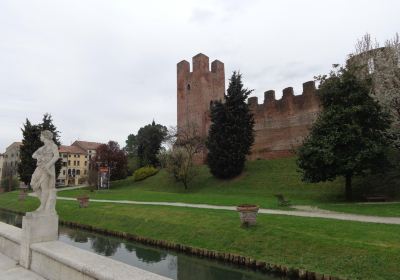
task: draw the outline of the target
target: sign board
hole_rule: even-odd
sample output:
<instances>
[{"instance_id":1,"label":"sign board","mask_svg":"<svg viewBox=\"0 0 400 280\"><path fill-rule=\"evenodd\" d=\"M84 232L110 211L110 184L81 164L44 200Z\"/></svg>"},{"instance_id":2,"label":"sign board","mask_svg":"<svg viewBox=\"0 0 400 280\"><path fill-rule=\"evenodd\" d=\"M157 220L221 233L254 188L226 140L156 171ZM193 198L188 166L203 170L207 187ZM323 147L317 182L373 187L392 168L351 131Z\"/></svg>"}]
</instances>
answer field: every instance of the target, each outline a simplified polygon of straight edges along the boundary
<instances>
[{"instance_id":1,"label":"sign board","mask_svg":"<svg viewBox=\"0 0 400 280\"><path fill-rule=\"evenodd\" d=\"M109 188L110 178L110 169L107 167L101 167L99 168L98 177L99 175L98 182L98 189L102 189Z\"/></svg>"}]
</instances>

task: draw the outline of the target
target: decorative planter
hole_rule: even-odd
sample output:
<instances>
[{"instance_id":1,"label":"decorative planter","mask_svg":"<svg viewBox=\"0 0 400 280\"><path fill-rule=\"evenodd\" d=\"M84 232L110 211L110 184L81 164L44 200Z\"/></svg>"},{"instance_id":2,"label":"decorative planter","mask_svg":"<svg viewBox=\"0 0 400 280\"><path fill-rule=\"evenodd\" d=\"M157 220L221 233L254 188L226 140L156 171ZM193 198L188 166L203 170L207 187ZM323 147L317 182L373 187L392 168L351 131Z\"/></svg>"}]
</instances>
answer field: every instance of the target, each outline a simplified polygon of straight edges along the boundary
<instances>
[{"instance_id":1,"label":"decorative planter","mask_svg":"<svg viewBox=\"0 0 400 280\"><path fill-rule=\"evenodd\" d=\"M89 198L88 196L84 196L82 197L77 197L78 203L79 201L79 206L80 208L84 208L88 207L89 203Z\"/></svg>"},{"instance_id":2,"label":"decorative planter","mask_svg":"<svg viewBox=\"0 0 400 280\"><path fill-rule=\"evenodd\" d=\"M255 205L244 204L242 205L237 206L237 211L239 212L241 223L244 226L248 226L255 225L256 223L256 218L259 208L259 206Z\"/></svg>"}]
</instances>

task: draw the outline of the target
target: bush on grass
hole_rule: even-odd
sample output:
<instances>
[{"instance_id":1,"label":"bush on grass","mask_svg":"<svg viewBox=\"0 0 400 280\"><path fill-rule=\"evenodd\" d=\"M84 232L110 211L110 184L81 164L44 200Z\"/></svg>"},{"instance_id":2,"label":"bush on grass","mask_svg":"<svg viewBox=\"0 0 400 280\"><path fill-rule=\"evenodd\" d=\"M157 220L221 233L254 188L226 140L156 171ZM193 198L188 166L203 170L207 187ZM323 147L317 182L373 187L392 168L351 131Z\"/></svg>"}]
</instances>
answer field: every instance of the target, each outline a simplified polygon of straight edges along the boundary
<instances>
[{"instance_id":1,"label":"bush on grass","mask_svg":"<svg viewBox=\"0 0 400 280\"><path fill-rule=\"evenodd\" d=\"M139 181L143 180L148 177L155 175L158 171L159 170L151 166L146 166L141 168L140 168L135 171L133 175L134 175L134 181Z\"/></svg>"}]
</instances>

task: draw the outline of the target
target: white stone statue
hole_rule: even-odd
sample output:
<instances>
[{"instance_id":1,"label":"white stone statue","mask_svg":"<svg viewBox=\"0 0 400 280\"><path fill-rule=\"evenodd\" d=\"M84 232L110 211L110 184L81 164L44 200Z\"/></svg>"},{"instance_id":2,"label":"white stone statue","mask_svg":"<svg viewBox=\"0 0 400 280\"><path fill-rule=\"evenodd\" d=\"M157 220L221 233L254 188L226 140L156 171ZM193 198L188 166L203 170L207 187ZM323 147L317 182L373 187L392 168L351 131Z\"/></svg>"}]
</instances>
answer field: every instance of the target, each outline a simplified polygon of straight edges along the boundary
<instances>
[{"instance_id":1,"label":"white stone statue","mask_svg":"<svg viewBox=\"0 0 400 280\"><path fill-rule=\"evenodd\" d=\"M35 212L51 213L55 213L56 196L55 181L56 183L55 164L59 158L59 154L57 145L53 142L53 133L47 130L41 131L40 140L45 144L33 153L32 157L37 160L37 166L32 176L31 182L30 184L33 190L37 195L41 203L39 208Z\"/></svg>"}]
</instances>

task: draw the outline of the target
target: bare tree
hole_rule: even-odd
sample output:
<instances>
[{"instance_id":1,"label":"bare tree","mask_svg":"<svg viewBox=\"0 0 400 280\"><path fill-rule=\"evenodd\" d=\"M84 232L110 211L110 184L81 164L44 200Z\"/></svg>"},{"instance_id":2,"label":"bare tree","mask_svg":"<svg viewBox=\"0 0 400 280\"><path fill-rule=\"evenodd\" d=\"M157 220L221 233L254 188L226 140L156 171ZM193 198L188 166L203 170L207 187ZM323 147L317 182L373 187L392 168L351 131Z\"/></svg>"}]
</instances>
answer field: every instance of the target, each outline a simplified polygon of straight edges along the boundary
<instances>
[{"instance_id":1,"label":"bare tree","mask_svg":"<svg viewBox=\"0 0 400 280\"><path fill-rule=\"evenodd\" d=\"M400 149L400 37L397 32L394 37L385 42L384 47L380 47L379 43L375 40L373 40L369 34L364 35L356 44L354 54L351 55L350 61L355 61L358 66L364 67L364 71L360 71L361 77L367 74L371 74L372 85L371 92L372 96L389 112L392 117L393 123L389 134L393 139L396 147Z\"/></svg>"},{"instance_id":2,"label":"bare tree","mask_svg":"<svg viewBox=\"0 0 400 280\"><path fill-rule=\"evenodd\" d=\"M174 127L169 129L169 133L167 138L170 148L166 155L164 155L166 168L170 174L174 177L177 182L182 182L186 190L189 184L197 174L197 171L195 167L195 158L205 147L205 140L201 137L195 124L189 124L183 127Z\"/></svg>"}]
</instances>

